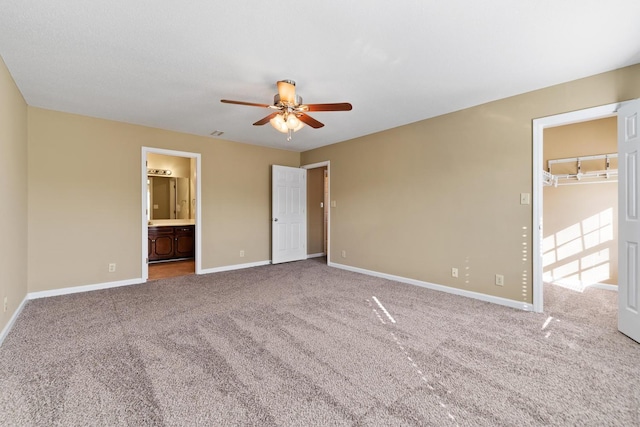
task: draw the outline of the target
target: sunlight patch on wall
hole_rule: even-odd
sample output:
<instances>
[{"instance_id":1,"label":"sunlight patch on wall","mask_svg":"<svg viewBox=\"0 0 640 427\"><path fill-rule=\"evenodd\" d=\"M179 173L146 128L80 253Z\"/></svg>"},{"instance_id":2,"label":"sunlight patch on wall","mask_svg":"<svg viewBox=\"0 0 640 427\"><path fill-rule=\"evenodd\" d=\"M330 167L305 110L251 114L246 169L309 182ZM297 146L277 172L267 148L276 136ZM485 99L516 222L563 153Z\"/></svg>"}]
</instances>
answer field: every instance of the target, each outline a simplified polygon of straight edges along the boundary
<instances>
[{"instance_id":1,"label":"sunlight patch on wall","mask_svg":"<svg viewBox=\"0 0 640 427\"><path fill-rule=\"evenodd\" d=\"M610 264L611 256L609 248L597 250L598 245L614 240L613 221L613 209L609 208L597 214L587 218L556 233L543 238L542 246L543 252L543 278L545 282L556 284L570 289L582 292L585 288L611 278Z\"/></svg>"}]
</instances>

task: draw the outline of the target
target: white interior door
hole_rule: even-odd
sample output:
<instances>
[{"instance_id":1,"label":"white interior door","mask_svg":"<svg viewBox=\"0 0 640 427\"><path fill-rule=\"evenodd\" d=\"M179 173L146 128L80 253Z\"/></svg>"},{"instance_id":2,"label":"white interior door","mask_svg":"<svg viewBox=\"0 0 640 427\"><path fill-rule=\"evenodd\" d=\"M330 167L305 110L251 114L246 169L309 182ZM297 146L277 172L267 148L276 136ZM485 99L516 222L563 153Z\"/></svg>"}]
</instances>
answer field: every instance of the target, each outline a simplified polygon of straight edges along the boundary
<instances>
[{"instance_id":1,"label":"white interior door","mask_svg":"<svg viewBox=\"0 0 640 427\"><path fill-rule=\"evenodd\" d=\"M307 216L306 211L307 173L306 169L272 165L272 264L307 259L306 243L307 235Z\"/></svg>"},{"instance_id":2,"label":"white interior door","mask_svg":"<svg viewBox=\"0 0 640 427\"><path fill-rule=\"evenodd\" d=\"M640 343L640 205L640 137L639 133L640 99L623 105L618 111L619 191L619 256L618 325L619 331Z\"/></svg>"}]
</instances>

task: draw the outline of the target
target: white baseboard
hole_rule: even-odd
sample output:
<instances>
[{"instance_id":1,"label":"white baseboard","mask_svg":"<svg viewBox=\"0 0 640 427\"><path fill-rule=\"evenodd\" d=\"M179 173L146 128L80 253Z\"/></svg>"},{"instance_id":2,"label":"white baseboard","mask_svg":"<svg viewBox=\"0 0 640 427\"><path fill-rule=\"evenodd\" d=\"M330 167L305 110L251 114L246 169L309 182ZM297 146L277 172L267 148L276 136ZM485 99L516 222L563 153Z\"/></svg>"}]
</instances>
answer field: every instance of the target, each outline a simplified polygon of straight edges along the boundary
<instances>
[{"instance_id":1,"label":"white baseboard","mask_svg":"<svg viewBox=\"0 0 640 427\"><path fill-rule=\"evenodd\" d=\"M267 261L262 261L249 263L229 265L225 266L206 269L202 269L199 274L205 274L223 272L255 267L267 265L271 264L271 260L265 260Z\"/></svg>"},{"instance_id":2,"label":"white baseboard","mask_svg":"<svg viewBox=\"0 0 640 427\"><path fill-rule=\"evenodd\" d=\"M307 259L312 258L322 257L326 256L326 253L318 253L314 254L309 254L307 255Z\"/></svg>"},{"instance_id":3,"label":"white baseboard","mask_svg":"<svg viewBox=\"0 0 640 427\"><path fill-rule=\"evenodd\" d=\"M34 299L71 294L90 291L99 290L145 283L144 279L140 278L130 279L120 281L108 282L96 284L72 287L63 288L45 291L31 292L26 295L28 300Z\"/></svg>"},{"instance_id":4,"label":"white baseboard","mask_svg":"<svg viewBox=\"0 0 640 427\"><path fill-rule=\"evenodd\" d=\"M592 284L587 287L607 290L617 292L618 290L618 286L616 285L609 284L595 283L597 284Z\"/></svg>"},{"instance_id":5,"label":"white baseboard","mask_svg":"<svg viewBox=\"0 0 640 427\"><path fill-rule=\"evenodd\" d=\"M617 285L598 283L590 283L588 282L584 283L578 280L557 280L555 281L547 281L546 283L556 286L558 286L574 291L579 292L583 292L587 289L591 288L596 289L600 289L618 292L618 287Z\"/></svg>"},{"instance_id":6,"label":"white baseboard","mask_svg":"<svg viewBox=\"0 0 640 427\"><path fill-rule=\"evenodd\" d=\"M13 314L8 322L0 333L0 347L4 340L13 326L17 318L23 309L28 299L27 295L19 305Z\"/></svg>"},{"instance_id":7,"label":"white baseboard","mask_svg":"<svg viewBox=\"0 0 640 427\"><path fill-rule=\"evenodd\" d=\"M455 288L451 287L393 275L335 263L329 262L329 266L346 270L363 274L409 284L434 290L471 298L513 308L529 311L533 311L533 304L513 300Z\"/></svg>"},{"instance_id":8,"label":"white baseboard","mask_svg":"<svg viewBox=\"0 0 640 427\"><path fill-rule=\"evenodd\" d=\"M32 292L27 294L26 300L29 300L62 295L99 290L145 283L146 281L140 278L118 281L72 287L63 288L45 291ZM272 264L270 260L257 262L231 265L201 270L200 274L204 274L236 270Z\"/></svg>"}]
</instances>

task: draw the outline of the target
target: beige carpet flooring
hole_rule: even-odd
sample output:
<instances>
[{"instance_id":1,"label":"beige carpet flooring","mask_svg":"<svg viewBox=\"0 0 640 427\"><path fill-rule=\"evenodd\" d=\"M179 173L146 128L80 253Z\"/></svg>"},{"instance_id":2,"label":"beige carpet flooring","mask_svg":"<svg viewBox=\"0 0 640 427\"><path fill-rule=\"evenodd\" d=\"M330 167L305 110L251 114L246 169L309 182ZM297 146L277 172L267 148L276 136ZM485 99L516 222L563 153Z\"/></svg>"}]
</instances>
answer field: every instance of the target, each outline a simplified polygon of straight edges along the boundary
<instances>
[{"instance_id":1,"label":"beige carpet flooring","mask_svg":"<svg viewBox=\"0 0 640 427\"><path fill-rule=\"evenodd\" d=\"M13 426L85 425L178 426L502 426L556 425L579 426L640 426L640 346L616 331L616 292L589 289L582 294L547 286L547 313L536 314L331 268L316 259L300 262L206 275L164 279L141 285L29 301L0 349L0 425Z\"/></svg>"}]
</instances>

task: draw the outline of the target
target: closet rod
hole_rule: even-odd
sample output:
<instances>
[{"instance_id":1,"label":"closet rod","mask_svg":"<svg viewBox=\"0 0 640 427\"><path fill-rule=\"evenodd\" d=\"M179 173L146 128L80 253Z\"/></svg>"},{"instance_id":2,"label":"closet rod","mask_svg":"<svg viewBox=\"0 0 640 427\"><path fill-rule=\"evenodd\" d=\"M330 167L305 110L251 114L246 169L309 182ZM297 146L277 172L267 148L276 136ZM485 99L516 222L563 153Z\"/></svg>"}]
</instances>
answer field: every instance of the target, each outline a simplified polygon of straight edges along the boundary
<instances>
[{"instance_id":1,"label":"closet rod","mask_svg":"<svg viewBox=\"0 0 640 427\"><path fill-rule=\"evenodd\" d=\"M565 174L555 175L543 170L543 184L547 186L552 186L556 187L560 185L590 184L594 183L613 182L617 182L617 179L610 179L618 176L618 169L608 169L610 170L585 172L576 174ZM599 179L603 178L607 180L593 181L589 181L589 179ZM571 183L565 182L559 182L562 180L571 180ZM586 179L588 181L582 181Z\"/></svg>"}]
</instances>

